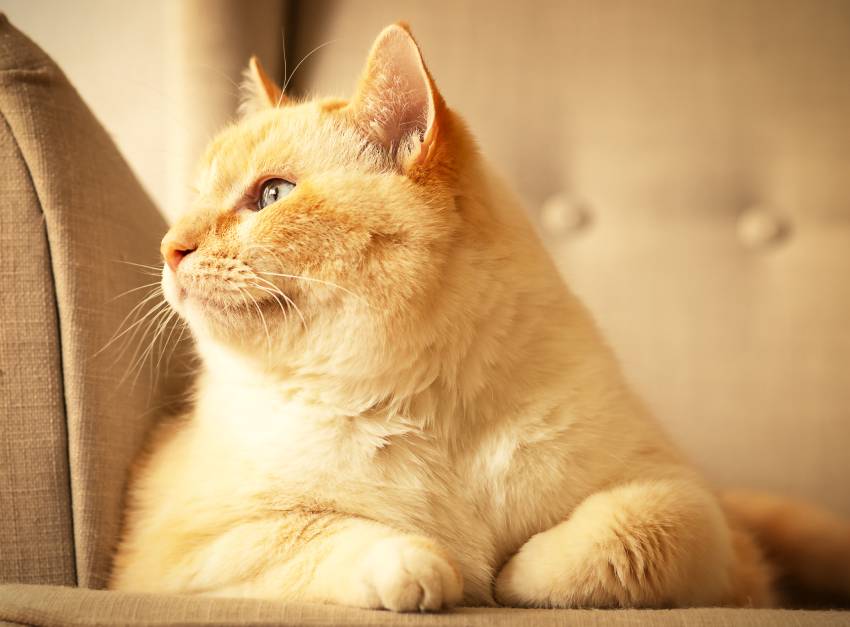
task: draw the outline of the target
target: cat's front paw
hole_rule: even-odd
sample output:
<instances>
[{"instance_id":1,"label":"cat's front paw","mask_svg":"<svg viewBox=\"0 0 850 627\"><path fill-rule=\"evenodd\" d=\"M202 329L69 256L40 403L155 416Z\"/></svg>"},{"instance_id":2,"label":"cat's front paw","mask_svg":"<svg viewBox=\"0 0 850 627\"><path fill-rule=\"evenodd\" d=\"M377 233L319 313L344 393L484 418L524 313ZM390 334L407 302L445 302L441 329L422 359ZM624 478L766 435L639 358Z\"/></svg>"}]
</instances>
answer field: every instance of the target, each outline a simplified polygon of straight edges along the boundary
<instances>
[{"instance_id":1,"label":"cat's front paw","mask_svg":"<svg viewBox=\"0 0 850 627\"><path fill-rule=\"evenodd\" d=\"M382 608L400 612L423 611L434 611L454 606L461 601L463 592L463 580L458 569L436 544L426 538L414 536L401 536L381 540L373 546L366 557L361 574L366 596L366 606L374 608Z\"/></svg>"},{"instance_id":2,"label":"cat's front paw","mask_svg":"<svg viewBox=\"0 0 850 627\"><path fill-rule=\"evenodd\" d=\"M551 560L546 560L546 552L539 550L539 541L535 543L536 535L515 555L508 561L497 575L494 586L495 600L502 605L515 607L538 606L545 606L547 597L546 584L547 580L556 581L560 573L553 573L545 572L551 566ZM549 553L554 549L550 548Z\"/></svg>"}]
</instances>

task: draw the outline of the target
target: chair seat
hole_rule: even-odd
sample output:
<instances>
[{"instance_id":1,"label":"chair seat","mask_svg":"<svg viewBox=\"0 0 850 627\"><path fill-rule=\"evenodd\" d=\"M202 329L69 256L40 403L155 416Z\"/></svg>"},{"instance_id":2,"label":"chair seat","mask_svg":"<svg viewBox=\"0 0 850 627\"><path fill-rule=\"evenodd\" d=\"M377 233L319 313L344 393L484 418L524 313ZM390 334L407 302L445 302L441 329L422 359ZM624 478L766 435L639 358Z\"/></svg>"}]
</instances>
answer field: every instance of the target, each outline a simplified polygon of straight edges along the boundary
<instances>
[{"instance_id":1,"label":"chair seat","mask_svg":"<svg viewBox=\"0 0 850 627\"><path fill-rule=\"evenodd\" d=\"M494 608L462 608L439 614L399 614L326 605L286 604L252 599L225 599L185 596L134 594L56 586L24 585L0 585L0 620L15 624L46 626L61 625L125 625L130 627L160 625L316 625L412 625L431 626L454 625L487 626L558 625L590 627L633 625L688 626L740 625L774 627L786 625L804 626L850 625L850 612L793 610L762 610L715 608L667 610L561 610Z\"/></svg>"}]
</instances>

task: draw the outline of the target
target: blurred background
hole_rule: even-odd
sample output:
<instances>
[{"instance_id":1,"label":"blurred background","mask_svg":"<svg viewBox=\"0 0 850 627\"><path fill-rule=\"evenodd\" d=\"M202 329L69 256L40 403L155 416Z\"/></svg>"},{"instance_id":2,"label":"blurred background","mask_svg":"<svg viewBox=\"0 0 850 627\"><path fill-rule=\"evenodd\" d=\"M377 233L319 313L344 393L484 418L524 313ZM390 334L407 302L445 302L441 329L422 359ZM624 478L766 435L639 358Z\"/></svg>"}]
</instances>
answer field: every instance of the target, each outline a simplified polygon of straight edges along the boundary
<instances>
[{"instance_id":1,"label":"blurred background","mask_svg":"<svg viewBox=\"0 0 850 627\"><path fill-rule=\"evenodd\" d=\"M585 299L623 360L626 373L691 457L718 483L777 489L810 497L850 514L850 165L850 3L846 0L751 0L415 1L150 0L139 2L100 0L0 0L0 10L56 59L111 134L164 214L172 219L187 203L194 164L209 136L234 116L241 72L253 52L279 81L299 63L288 92L297 96L350 94L374 35L390 21L408 20L447 103L466 117L485 152L516 188L571 286Z\"/></svg>"}]
</instances>

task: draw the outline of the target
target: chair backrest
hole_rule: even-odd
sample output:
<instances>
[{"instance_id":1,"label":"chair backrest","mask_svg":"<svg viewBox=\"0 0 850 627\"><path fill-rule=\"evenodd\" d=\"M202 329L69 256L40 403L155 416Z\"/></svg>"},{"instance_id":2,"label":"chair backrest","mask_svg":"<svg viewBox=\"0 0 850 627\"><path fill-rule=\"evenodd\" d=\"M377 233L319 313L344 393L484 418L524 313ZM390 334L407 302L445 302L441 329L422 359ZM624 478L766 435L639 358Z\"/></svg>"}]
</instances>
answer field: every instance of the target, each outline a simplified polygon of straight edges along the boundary
<instances>
[{"instance_id":1,"label":"chair backrest","mask_svg":"<svg viewBox=\"0 0 850 627\"><path fill-rule=\"evenodd\" d=\"M121 352L122 341L98 354L116 332L135 320L132 315L121 323L146 290L128 291L155 280L130 263L155 263L165 224L110 139L61 72L42 51L0 16L0 159L3 165L0 183L0 415L0 581L67 584L99 588L105 583L121 519L121 501L128 468L159 408L168 401L167 389L178 380L160 367L133 372L133 349Z\"/></svg>"}]
</instances>

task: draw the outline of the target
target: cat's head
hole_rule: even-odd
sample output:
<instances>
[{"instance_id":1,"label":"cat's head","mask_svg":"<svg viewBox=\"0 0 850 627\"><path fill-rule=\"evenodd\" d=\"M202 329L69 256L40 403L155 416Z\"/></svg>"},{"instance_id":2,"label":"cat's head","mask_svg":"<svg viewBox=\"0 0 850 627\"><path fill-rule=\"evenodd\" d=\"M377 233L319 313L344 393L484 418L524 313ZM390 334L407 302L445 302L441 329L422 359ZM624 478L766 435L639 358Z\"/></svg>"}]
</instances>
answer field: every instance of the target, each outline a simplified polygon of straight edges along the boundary
<instances>
[{"instance_id":1,"label":"cat's head","mask_svg":"<svg viewBox=\"0 0 850 627\"><path fill-rule=\"evenodd\" d=\"M201 164L194 203L162 240L163 282L167 299L201 339L249 354L305 352L305 361L337 361L381 357L382 350L405 341L414 332L427 336L446 299L463 300L452 285L447 264L470 221L458 206L468 184L463 177L478 155L462 123L445 105L406 25L388 26L376 40L352 100L290 101L252 58L248 73L249 95L242 118L213 139Z\"/></svg>"}]
</instances>

